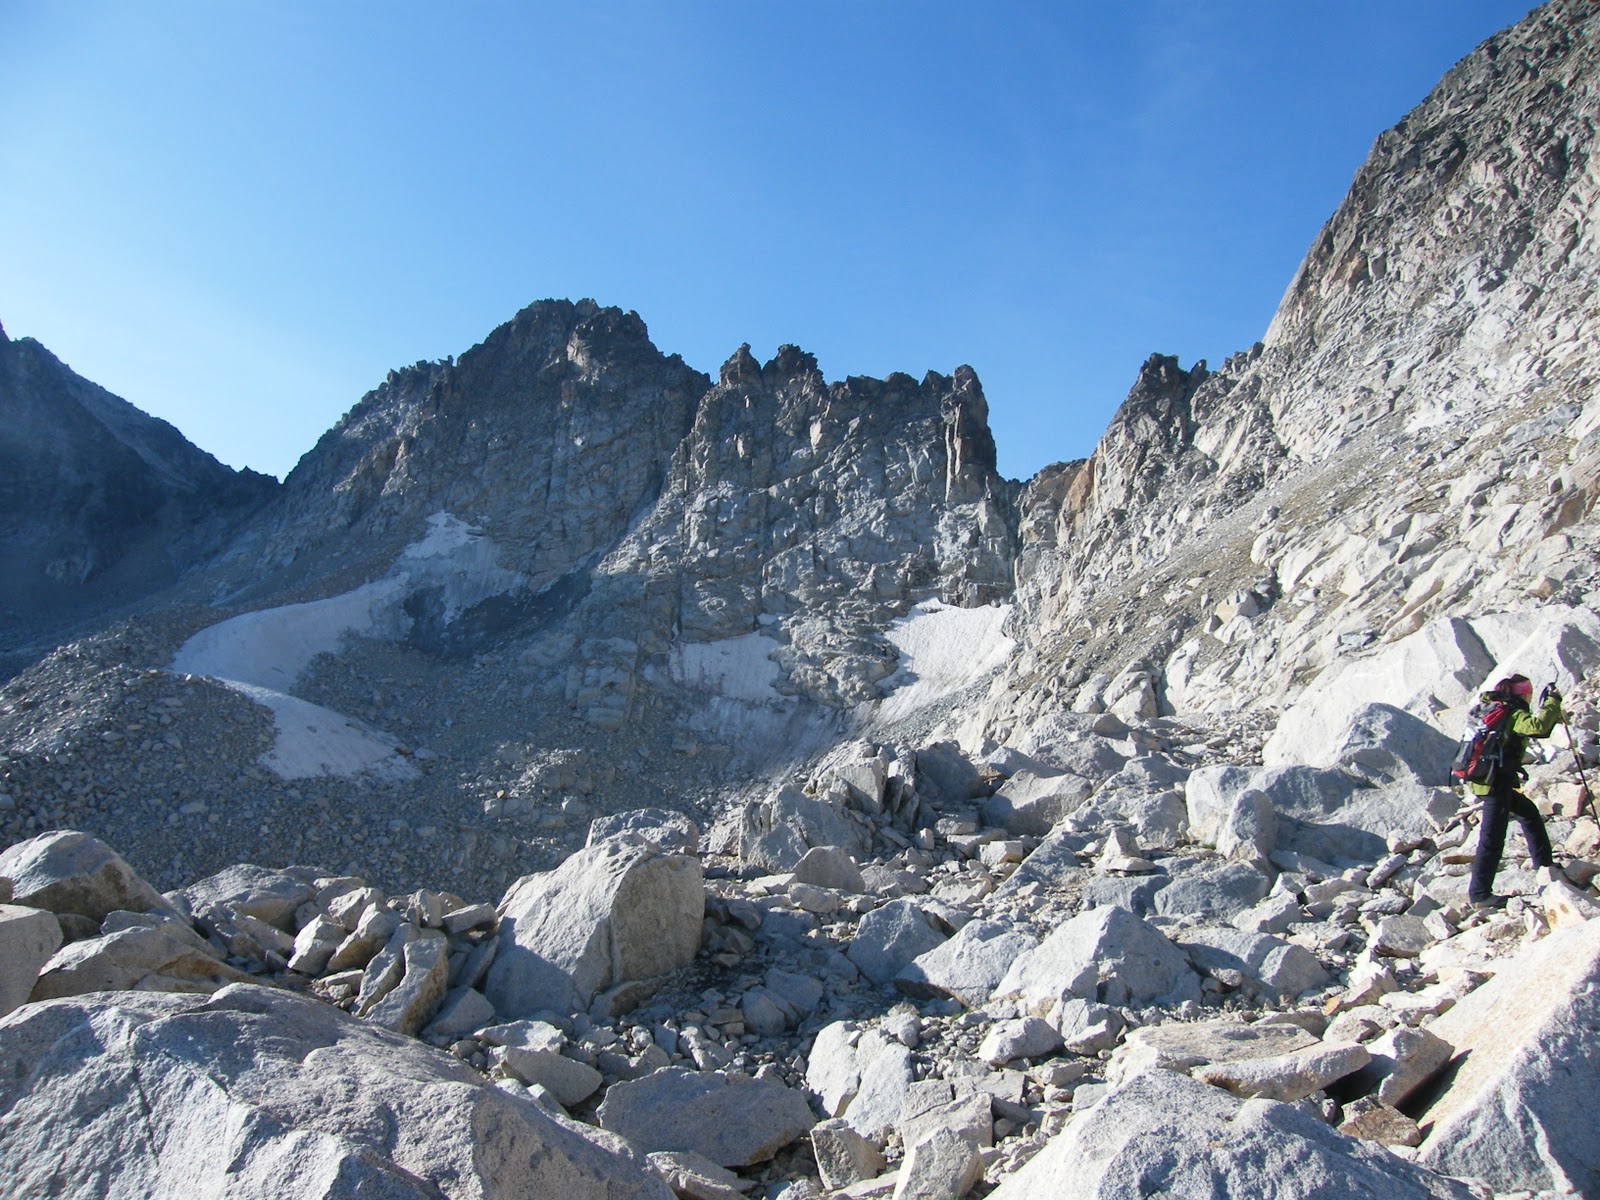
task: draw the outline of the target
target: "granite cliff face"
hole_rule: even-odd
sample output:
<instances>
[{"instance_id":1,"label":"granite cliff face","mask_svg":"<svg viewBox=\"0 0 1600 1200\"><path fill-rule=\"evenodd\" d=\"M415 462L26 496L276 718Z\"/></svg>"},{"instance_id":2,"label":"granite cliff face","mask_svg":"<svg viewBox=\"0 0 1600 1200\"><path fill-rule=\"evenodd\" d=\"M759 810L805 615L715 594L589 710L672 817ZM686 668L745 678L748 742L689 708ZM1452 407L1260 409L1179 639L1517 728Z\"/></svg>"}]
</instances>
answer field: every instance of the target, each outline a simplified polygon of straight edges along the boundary
<instances>
[{"instance_id":1,"label":"granite cliff face","mask_svg":"<svg viewBox=\"0 0 1600 1200\"><path fill-rule=\"evenodd\" d=\"M1130 712L1230 710L1282 704L1338 656L1377 640L1405 635L1441 613L1514 609L1544 600L1591 603L1596 589L1590 516L1597 482L1594 393L1600 374L1600 310L1595 309L1600 162L1595 155L1598 17L1591 5L1551 4L1486 43L1453 70L1414 112L1378 139L1345 200L1317 237L1261 343L1211 372L1152 357L1089 461L1042 471L1022 495L1018 635L1026 644L994 691L988 733L1004 734L1046 714L1052 704L1119 704Z\"/></svg>"}]
</instances>

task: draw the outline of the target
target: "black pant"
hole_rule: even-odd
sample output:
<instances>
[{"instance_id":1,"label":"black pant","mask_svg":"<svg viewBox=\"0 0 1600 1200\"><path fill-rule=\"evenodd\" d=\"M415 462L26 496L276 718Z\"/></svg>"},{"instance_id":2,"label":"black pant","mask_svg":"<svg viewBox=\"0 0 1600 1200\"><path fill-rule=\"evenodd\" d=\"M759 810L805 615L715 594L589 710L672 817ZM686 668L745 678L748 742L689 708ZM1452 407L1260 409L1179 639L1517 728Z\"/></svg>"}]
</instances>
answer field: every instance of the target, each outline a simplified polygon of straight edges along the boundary
<instances>
[{"instance_id":1,"label":"black pant","mask_svg":"<svg viewBox=\"0 0 1600 1200\"><path fill-rule=\"evenodd\" d=\"M1541 815L1533 802L1506 782L1497 781L1494 789L1483 798L1483 810L1478 842L1470 877L1469 898L1476 901L1489 898L1493 890L1493 882L1501 860L1509 819L1514 816L1520 825L1535 869L1553 864L1551 846Z\"/></svg>"}]
</instances>

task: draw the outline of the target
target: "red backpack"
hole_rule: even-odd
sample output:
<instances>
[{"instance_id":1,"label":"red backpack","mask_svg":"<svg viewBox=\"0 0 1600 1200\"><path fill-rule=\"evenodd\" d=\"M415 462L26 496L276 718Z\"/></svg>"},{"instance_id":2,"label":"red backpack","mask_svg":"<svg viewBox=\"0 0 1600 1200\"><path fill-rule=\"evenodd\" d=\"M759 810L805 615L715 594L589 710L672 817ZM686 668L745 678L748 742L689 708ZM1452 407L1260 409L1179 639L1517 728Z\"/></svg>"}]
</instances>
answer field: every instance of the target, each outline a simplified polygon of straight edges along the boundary
<instances>
[{"instance_id":1,"label":"red backpack","mask_svg":"<svg viewBox=\"0 0 1600 1200\"><path fill-rule=\"evenodd\" d=\"M1487 783L1502 761L1507 732L1511 725L1512 706L1504 700L1480 702L1469 711L1468 724L1451 767L1452 779L1462 783Z\"/></svg>"}]
</instances>

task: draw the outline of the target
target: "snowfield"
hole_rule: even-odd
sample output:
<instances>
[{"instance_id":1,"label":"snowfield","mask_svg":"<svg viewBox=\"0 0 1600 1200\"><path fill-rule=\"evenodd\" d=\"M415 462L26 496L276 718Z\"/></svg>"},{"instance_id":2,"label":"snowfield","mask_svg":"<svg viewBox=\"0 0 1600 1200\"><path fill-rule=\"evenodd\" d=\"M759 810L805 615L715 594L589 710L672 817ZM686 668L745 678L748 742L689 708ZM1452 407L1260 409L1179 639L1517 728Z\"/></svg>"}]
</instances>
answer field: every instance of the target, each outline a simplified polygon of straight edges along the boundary
<instances>
[{"instance_id":1,"label":"snowfield","mask_svg":"<svg viewBox=\"0 0 1600 1200\"><path fill-rule=\"evenodd\" d=\"M401 640L410 630L412 619L402 608L406 597L421 586L442 588L447 619L491 596L507 592L523 581L523 576L496 566L494 544L451 515L443 511L430 517L428 535L404 550L387 577L334 597L242 614L198 632L179 649L168 669L174 673L211 677L272 711L276 742L260 761L285 780L369 772L397 781L415 778L418 771L402 752L397 738L366 723L295 697L293 688L317 654L336 654L347 637Z\"/></svg>"}]
</instances>

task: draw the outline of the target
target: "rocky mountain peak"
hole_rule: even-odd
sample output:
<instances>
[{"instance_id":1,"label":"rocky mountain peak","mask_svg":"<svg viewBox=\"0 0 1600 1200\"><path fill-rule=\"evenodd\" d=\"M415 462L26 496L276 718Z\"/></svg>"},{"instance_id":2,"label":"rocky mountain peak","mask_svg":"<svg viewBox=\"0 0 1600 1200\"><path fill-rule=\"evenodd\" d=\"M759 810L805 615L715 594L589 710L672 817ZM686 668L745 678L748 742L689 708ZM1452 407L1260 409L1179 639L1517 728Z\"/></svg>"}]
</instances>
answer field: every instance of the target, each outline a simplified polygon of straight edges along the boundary
<instances>
[{"instance_id":1,"label":"rocky mountain peak","mask_svg":"<svg viewBox=\"0 0 1600 1200\"><path fill-rule=\"evenodd\" d=\"M276 481L253 472L234 472L188 442L177 430L77 375L35 340L0 338L0 549L8 566L0 585L0 610L4 610L4 650L12 650L38 632L61 629L141 598L168 585L213 553L278 490Z\"/></svg>"}]
</instances>

